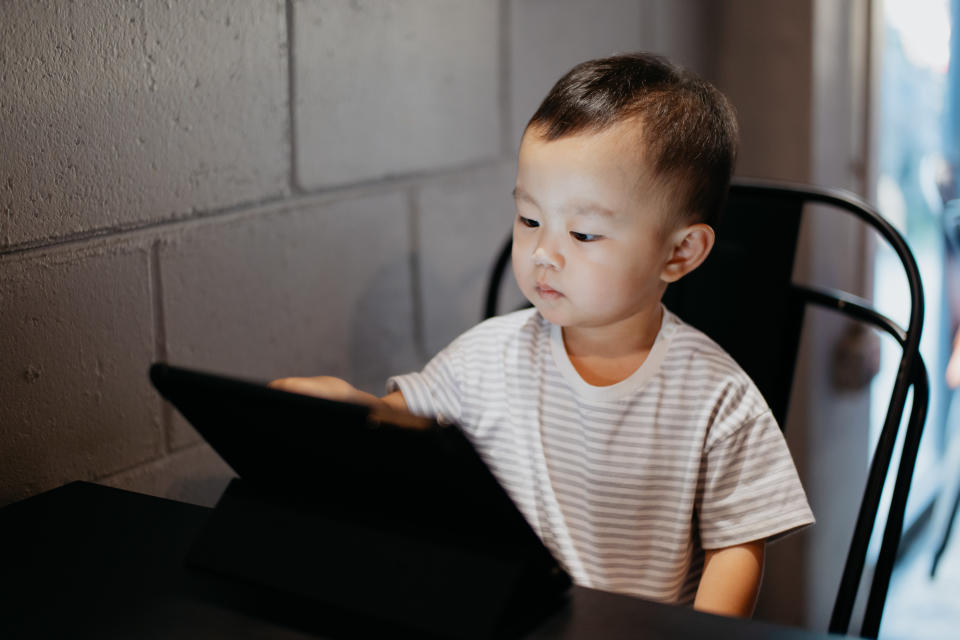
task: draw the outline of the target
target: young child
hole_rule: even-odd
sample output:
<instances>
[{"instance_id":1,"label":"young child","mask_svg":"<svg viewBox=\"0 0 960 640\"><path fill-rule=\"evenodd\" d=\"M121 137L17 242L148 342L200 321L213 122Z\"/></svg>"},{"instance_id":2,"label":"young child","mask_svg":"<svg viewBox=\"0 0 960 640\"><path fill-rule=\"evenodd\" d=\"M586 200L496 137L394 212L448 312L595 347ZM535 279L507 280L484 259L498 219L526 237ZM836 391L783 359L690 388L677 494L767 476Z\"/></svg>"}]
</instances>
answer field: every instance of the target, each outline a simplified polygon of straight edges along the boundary
<instances>
[{"instance_id":1,"label":"young child","mask_svg":"<svg viewBox=\"0 0 960 640\"><path fill-rule=\"evenodd\" d=\"M711 85L655 56L637 53L590 61L575 67L554 86L528 124L519 149L512 259L516 281L534 308L491 319L462 334L420 372L389 379L387 396L378 399L334 378L287 378L272 384L283 389L400 409L460 424L533 527L578 584L670 602L693 603L697 609L737 616L751 615L761 579L765 541L814 521L782 435L760 393L739 366L715 343L661 306L664 288L699 266L714 246L714 225L725 198L735 158L737 127L730 104Z\"/></svg>"}]
</instances>

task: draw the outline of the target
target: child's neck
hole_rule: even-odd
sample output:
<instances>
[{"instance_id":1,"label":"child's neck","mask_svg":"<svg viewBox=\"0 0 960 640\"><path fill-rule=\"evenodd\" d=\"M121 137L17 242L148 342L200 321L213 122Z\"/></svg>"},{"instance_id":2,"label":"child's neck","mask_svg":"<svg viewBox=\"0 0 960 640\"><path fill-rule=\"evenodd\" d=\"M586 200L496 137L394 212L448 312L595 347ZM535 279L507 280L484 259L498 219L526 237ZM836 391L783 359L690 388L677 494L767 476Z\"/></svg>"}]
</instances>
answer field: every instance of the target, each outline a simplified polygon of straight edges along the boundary
<instances>
[{"instance_id":1,"label":"child's neck","mask_svg":"<svg viewBox=\"0 0 960 640\"><path fill-rule=\"evenodd\" d=\"M618 324L599 328L563 327L562 332L566 351L571 363L586 383L596 386L607 386L615 384L629 377L645 362L658 334L662 319L662 309L658 304L654 309L640 314Z\"/></svg>"}]
</instances>

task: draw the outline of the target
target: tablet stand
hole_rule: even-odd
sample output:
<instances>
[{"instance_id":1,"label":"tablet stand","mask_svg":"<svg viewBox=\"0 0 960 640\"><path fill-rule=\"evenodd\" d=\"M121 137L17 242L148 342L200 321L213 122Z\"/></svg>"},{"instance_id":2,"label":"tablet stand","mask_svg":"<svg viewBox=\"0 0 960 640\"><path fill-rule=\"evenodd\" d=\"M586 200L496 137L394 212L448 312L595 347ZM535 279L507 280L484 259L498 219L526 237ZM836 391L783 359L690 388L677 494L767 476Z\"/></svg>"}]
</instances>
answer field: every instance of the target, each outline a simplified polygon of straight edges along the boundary
<instances>
[{"instance_id":1,"label":"tablet stand","mask_svg":"<svg viewBox=\"0 0 960 640\"><path fill-rule=\"evenodd\" d=\"M255 485L247 480L233 479L187 557L187 565L285 592L370 619L442 637L469 638L501 637L518 633L558 605L570 579L558 566L547 567L522 545L507 546L459 536L447 536L433 529L420 527L401 511L376 505L374 513L360 504L318 504L316 497L292 496Z\"/></svg>"}]
</instances>

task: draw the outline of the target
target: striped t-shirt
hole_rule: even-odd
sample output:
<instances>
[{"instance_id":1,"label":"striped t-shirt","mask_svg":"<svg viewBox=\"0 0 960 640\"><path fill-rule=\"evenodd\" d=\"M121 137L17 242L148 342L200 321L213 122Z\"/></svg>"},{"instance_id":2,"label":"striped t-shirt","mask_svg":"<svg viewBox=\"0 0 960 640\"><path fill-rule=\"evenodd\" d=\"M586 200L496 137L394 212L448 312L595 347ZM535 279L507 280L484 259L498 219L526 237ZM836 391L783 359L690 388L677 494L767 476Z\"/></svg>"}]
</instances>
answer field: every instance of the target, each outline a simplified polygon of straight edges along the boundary
<instances>
[{"instance_id":1,"label":"striped t-shirt","mask_svg":"<svg viewBox=\"0 0 960 640\"><path fill-rule=\"evenodd\" d=\"M713 341L665 309L661 328L645 363L627 379L610 386L590 386L577 374L564 349L561 330L532 309L490 319L463 334L429 362L422 372L390 378L387 390L400 389L411 412L459 424L537 533L577 584L669 602L692 603L703 567L703 550L770 538L814 521L785 441L762 396L742 369Z\"/></svg>"}]
</instances>

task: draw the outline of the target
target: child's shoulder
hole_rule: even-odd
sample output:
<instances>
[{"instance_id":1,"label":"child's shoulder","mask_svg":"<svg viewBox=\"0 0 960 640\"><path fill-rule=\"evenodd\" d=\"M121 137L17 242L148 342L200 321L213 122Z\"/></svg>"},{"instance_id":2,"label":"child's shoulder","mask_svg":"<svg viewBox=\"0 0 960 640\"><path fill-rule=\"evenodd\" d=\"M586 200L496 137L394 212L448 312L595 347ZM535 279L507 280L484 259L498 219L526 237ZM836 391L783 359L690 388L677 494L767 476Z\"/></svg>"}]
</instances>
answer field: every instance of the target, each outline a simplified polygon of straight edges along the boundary
<instances>
[{"instance_id":1,"label":"child's shoulder","mask_svg":"<svg viewBox=\"0 0 960 640\"><path fill-rule=\"evenodd\" d=\"M489 318L468 329L452 340L444 350L448 352L484 352L492 350L499 351L501 347L508 343L524 342L536 339L545 329L546 322L535 308L528 308Z\"/></svg>"},{"instance_id":2,"label":"child's shoulder","mask_svg":"<svg viewBox=\"0 0 960 640\"><path fill-rule=\"evenodd\" d=\"M548 325L535 308L529 308L487 319L467 330L454 339L442 352L452 357L488 359L498 354L537 344L549 333Z\"/></svg>"},{"instance_id":3,"label":"child's shoulder","mask_svg":"<svg viewBox=\"0 0 960 640\"><path fill-rule=\"evenodd\" d=\"M671 330L669 361L672 367L680 367L684 369L712 373L714 377L728 382L737 381L744 383L751 383L750 378L735 359L721 346L708 335L667 310L663 328Z\"/></svg>"},{"instance_id":4,"label":"child's shoulder","mask_svg":"<svg viewBox=\"0 0 960 640\"><path fill-rule=\"evenodd\" d=\"M685 398L695 397L714 419L709 428L708 444L719 440L748 424L754 418L764 415L773 420L766 400L754 382L736 360L711 338L701 331L670 313L670 320L673 325L673 333L670 345L670 352L662 366L663 374L673 387L673 391L681 390Z\"/></svg>"}]
</instances>

